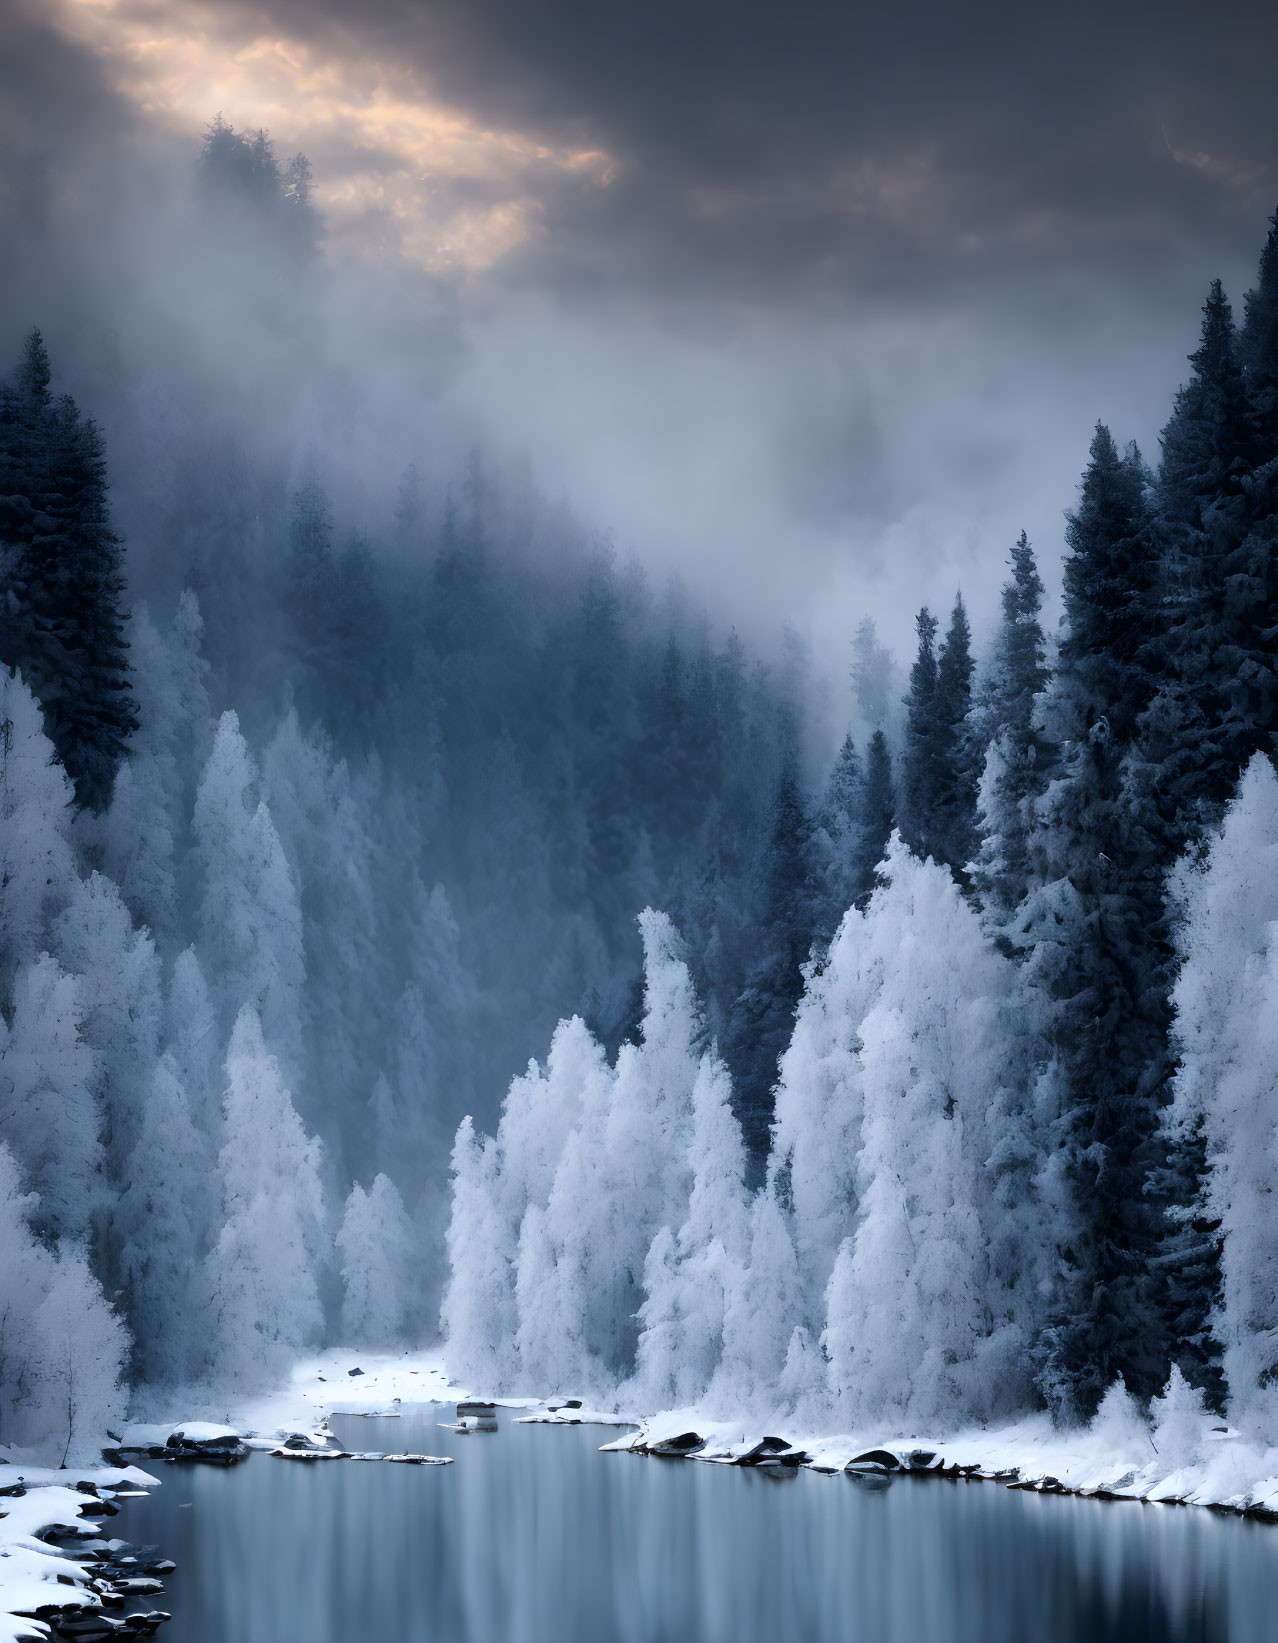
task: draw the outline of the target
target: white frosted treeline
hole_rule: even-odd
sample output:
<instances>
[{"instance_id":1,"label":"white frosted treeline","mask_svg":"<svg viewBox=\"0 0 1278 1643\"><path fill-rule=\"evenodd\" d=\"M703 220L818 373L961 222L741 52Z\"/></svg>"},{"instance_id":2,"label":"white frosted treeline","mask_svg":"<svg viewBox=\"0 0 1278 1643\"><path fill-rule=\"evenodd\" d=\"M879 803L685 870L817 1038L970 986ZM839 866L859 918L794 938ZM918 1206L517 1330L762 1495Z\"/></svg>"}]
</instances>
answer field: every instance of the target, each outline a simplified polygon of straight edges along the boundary
<instances>
[{"instance_id":1,"label":"white frosted treeline","mask_svg":"<svg viewBox=\"0 0 1278 1643\"><path fill-rule=\"evenodd\" d=\"M318 1280L327 1251L327 1229L320 1175L320 1142L307 1136L285 1084L277 1058L268 1050L254 1005L244 1004L235 1023L226 1062L225 1139L219 1160L224 1196L224 1217L219 1237L207 1260L207 1281L213 1325L212 1367L218 1381L258 1385L288 1364L302 1348L317 1343L324 1322Z\"/></svg>"},{"instance_id":2,"label":"white frosted treeline","mask_svg":"<svg viewBox=\"0 0 1278 1643\"><path fill-rule=\"evenodd\" d=\"M477 1138L468 1120L460 1128L455 1153L454 1210L447 1240L452 1268L442 1313L458 1373L497 1377L505 1384L545 1382L546 1377L596 1389L615 1385L634 1368L646 1258L661 1227L677 1229L687 1220L693 1185L694 1093L702 1063L704 1030L690 978L668 917L648 910L640 918L647 976L641 1042L623 1045L614 1068L579 1018L559 1024L544 1073L535 1063L512 1084L495 1139Z\"/></svg>"},{"instance_id":3,"label":"white frosted treeline","mask_svg":"<svg viewBox=\"0 0 1278 1643\"><path fill-rule=\"evenodd\" d=\"M1211 1324L1222 1351L1233 1417L1271 1434L1278 1432L1278 1231L1274 1192L1278 1174L1278 778L1269 760L1255 756L1205 858L1188 862L1179 874L1181 972L1173 995L1176 1045L1180 1057L1169 1124L1178 1140L1200 1139L1205 1173L1197 1211L1220 1224L1222 1285Z\"/></svg>"},{"instance_id":4,"label":"white frosted treeline","mask_svg":"<svg viewBox=\"0 0 1278 1643\"><path fill-rule=\"evenodd\" d=\"M133 624L144 725L105 814L80 813L22 677L0 670L0 1089L4 1214L0 1232L0 1443L41 1451L41 1460L82 1449L121 1413L121 1373L153 1383L263 1382L323 1331L325 1292L346 1291L345 1325L361 1338L392 1343L422 1323L421 1237L387 1175L370 1168L371 1190L353 1189L338 1243L311 1123L294 1108L306 1040L355 1041L349 1021L335 1018L356 1008L349 967L371 963L365 839L345 769L287 713L270 747L264 775L231 713L214 720L205 693L198 606L188 594L164 634L142 616ZM328 1071L363 1106L375 1084L375 1155L398 1160L410 1181L416 1159L387 1077L360 1060ZM434 946L456 936L445 898L408 885L405 916L421 925L410 973L428 979ZM420 1028L407 1018L393 1035L389 1074L420 1089L432 1071ZM351 938L316 950L316 984L308 984L302 886L315 887L310 918ZM83 1319L81 1347L50 1344L78 1309ZM268 789L292 843L287 848L268 802ZM57 1389L69 1374L76 1384L70 1403Z\"/></svg>"},{"instance_id":5,"label":"white frosted treeline","mask_svg":"<svg viewBox=\"0 0 1278 1643\"><path fill-rule=\"evenodd\" d=\"M914 857L894 835L867 906L848 911L827 952L809 967L790 1042L780 1061L767 1180L750 1195L727 1075L705 1037L671 925L657 914L644 914L648 1004L640 1045L624 1047L614 1068L579 1019L559 1026L548 1063L513 1083L495 1139L476 1136L468 1119L458 1134L446 1321L451 1367L473 1383L519 1391L580 1390L651 1409L698 1405L768 1418L786 1413L839 1430L1003 1421L1037 1402L1032 1371L1060 1308L1074 1212L1062 1179L1060 1082L1042 1051L1034 969L1005 956L947 870ZM1178 1066L1164 1128L1170 1153L1193 1162L1200 1189L1180 1214L1209 1245L1218 1225L1222 1284L1207 1324L1221 1348L1230 1416L1263 1446L1278 1433L1278 1230L1271 1207L1278 1166L1278 774L1258 755L1206 851L1188 857L1173 877L1180 965L1173 997ZM1149 1414L1173 1466L1190 1465L1202 1438L1206 1402L1177 1368ZM1117 1385L1101 1405L1100 1423L1131 1402Z\"/></svg>"},{"instance_id":6,"label":"white frosted treeline","mask_svg":"<svg viewBox=\"0 0 1278 1643\"><path fill-rule=\"evenodd\" d=\"M479 1138L467 1120L458 1135L445 1324L453 1373L514 1391L560 1386L616 1394L647 1407L674 1407L706 1397L737 1407L835 1413L850 1423L872 1418L994 1417L1023 1405L1029 1394L1025 1352L1047 1295L1053 1225L1035 1200L1035 1115L1026 1109L1013 966L993 949L947 871L916 859L895 839L867 909L849 911L824 963L813 969L781 1069L772 1160L766 1184L751 1197L727 1074L706 1035L669 919L643 914L647 989L641 1043L623 1046L613 1068L580 1020L560 1024L545 1071L535 1065L512 1085L496 1137Z\"/></svg>"},{"instance_id":7,"label":"white frosted treeline","mask_svg":"<svg viewBox=\"0 0 1278 1643\"><path fill-rule=\"evenodd\" d=\"M357 1182L350 1192L336 1240L344 1291L341 1316L343 1339L376 1348L387 1348L403 1340L415 1322L413 1267L416 1253L416 1233L396 1187L385 1174L378 1173L367 1193Z\"/></svg>"},{"instance_id":8,"label":"white frosted treeline","mask_svg":"<svg viewBox=\"0 0 1278 1643\"><path fill-rule=\"evenodd\" d=\"M0 1377L0 1420L8 1443L45 1453L58 1464L78 1463L99 1458L103 1432L123 1418L125 1401L119 1388L127 1345L127 1335L89 1270L83 1246L70 1238L49 1246L34 1235L30 1222L38 1206L37 1195L23 1192L20 1173L9 1148L0 1142Z\"/></svg>"}]
</instances>

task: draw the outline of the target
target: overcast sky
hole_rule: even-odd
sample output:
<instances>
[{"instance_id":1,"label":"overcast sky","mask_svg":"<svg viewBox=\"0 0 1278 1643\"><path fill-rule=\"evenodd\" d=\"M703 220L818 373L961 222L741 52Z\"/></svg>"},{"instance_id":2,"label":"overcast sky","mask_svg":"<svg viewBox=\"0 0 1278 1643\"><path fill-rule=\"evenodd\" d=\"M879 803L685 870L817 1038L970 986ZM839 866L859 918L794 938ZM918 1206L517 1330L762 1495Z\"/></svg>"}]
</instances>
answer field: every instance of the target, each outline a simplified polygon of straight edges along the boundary
<instances>
[{"instance_id":1,"label":"overcast sky","mask_svg":"<svg viewBox=\"0 0 1278 1643\"><path fill-rule=\"evenodd\" d=\"M538 0L0 0L0 225L18 271L1 276L9 309L91 285L103 310L138 283L133 264L153 202L174 185L201 129L216 112L311 157L336 295L362 345L344 362L372 403L381 391L531 459L543 482L663 573L677 567L723 617L762 635L789 617L838 671L852 624L868 610L903 648L919 601L946 606L961 583L980 627L992 611L1008 545L1026 527L1055 581L1063 522L1097 417L1151 453L1194 338L1207 281L1220 274L1239 308L1278 196L1278 7L1266 3L874 4ZM406 394L405 358L436 361L429 387ZM6 312L4 337L17 336L33 316ZM369 309L391 316L370 342Z\"/></svg>"}]
</instances>

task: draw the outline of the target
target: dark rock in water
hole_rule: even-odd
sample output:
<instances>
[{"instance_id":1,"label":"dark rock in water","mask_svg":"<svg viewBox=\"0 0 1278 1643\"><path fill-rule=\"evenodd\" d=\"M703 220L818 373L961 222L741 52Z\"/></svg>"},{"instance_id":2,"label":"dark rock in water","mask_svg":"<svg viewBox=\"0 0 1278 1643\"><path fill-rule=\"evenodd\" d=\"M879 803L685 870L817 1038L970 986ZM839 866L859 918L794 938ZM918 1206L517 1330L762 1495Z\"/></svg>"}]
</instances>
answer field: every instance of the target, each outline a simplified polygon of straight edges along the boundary
<instances>
[{"instance_id":1,"label":"dark rock in water","mask_svg":"<svg viewBox=\"0 0 1278 1643\"><path fill-rule=\"evenodd\" d=\"M773 1436L765 1436L751 1448L734 1460L732 1464L749 1467L766 1466L797 1467L810 1458L806 1452L795 1448L785 1439Z\"/></svg>"},{"instance_id":2,"label":"dark rock in water","mask_svg":"<svg viewBox=\"0 0 1278 1643\"><path fill-rule=\"evenodd\" d=\"M851 1459L845 1469L849 1471L864 1470L883 1472L893 1472L900 1469L900 1464L895 1454L885 1450L877 1449L868 1451Z\"/></svg>"},{"instance_id":3,"label":"dark rock in water","mask_svg":"<svg viewBox=\"0 0 1278 1643\"><path fill-rule=\"evenodd\" d=\"M929 1470L937 1459L936 1452L927 1450L917 1449L910 1452L903 1457L903 1461L906 1468L912 1470Z\"/></svg>"},{"instance_id":4,"label":"dark rock in water","mask_svg":"<svg viewBox=\"0 0 1278 1643\"><path fill-rule=\"evenodd\" d=\"M236 1433L223 1433L210 1437L191 1437L179 1428L170 1435L163 1449L149 1451L153 1458L162 1458L168 1461L196 1461L214 1465L231 1466L247 1458L251 1452Z\"/></svg>"},{"instance_id":5,"label":"dark rock in water","mask_svg":"<svg viewBox=\"0 0 1278 1643\"><path fill-rule=\"evenodd\" d=\"M561 1410L574 1410L582 1408L582 1400L578 1398L569 1398L567 1399L558 1399L547 1402L546 1408L553 1413Z\"/></svg>"},{"instance_id":6,"label":"dark rock in water","mask_svg":"<svg viewBox=\"0 0 1278 1643\"><path fill-rule=\"evenodd\" d=\"M326 1445L317 1445L309 1435L301 1433L293 1433L286 1436L283 1440L282 1447L291 1451L326 1452Z\"/></svg>"},{"instance_id":7,"label":"dark rock in water","mask_svg":"<svg viewBox=\"0 0 1278 1643\"><path fill-rule=\"evenodd\" d=\"M25 1495L27 1491L24 1483L20 1481L0 1488L0 1497L19 1498Z\"/></svg>"},{"instance_id":8,"label":"dark rock in water","mask_svg":"<svg viewBox=\"0 0 1278 1643\"><path fill-rule=\"evenodd\" d=\"M357 1376L362 1376L364 1373L360 1367L355 1367L348 1370L348 1376L354 1377Z\"/></svg>"},{"instance_id":9,"label":"dark rock in water","mask_svg":"<svg viewBox=\"0 0 1278 1643\"><path fill-rule=\"evenodd\" d=\"M689 1455L704 1447L706 1440L693 1431L685 1433L644 1446L646 1452L652 1455L677 1457Z\"/></svg>"}]
</instances>

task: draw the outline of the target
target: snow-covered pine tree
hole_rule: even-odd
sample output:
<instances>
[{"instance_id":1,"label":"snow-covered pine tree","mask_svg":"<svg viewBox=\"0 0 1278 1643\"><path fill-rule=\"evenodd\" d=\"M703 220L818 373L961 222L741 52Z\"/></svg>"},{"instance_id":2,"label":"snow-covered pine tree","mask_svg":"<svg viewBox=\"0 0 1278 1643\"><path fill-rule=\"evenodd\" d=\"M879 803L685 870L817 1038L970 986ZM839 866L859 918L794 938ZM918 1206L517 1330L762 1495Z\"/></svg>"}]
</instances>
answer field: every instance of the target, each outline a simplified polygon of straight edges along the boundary
<instances>
[{"instance_id":1,"label":"snow-covered pine tree","mask_svg":"<svg viewBox=\"0 0 1278 1643\"><path fill-rule=\"evenodd\" d=\"M7 1029L0 1016L0 1139L11 1147L29 1185L40 1196L33 1224L46 1239L85 1236L106 1198L103 1174L102 1115L94 1094L94 1057L81 1036L84 1013L79 978L63 973L54 958L45 953L19 970L12 993L11 1014Z\"/></svg>"},{"instance_id":2,"label":"snow-covered pine tree","mask_svg":"<svg viewBox=\"0 0 1278 1643\"><path fill-rule=\"evenodd\" d=\"M194 1379L202 1368L207 1347L199 1286L192 1284L215 1236L214 1216L221 1213L209 1164L214 1152L208 1136L198 1129L173 1057L165 1053L155 1065L134 1148L124 1170L124 1186L112 1220L126 1309L135 1346L133 1363L136 1374L149 1385L180 1386Z\"/></svg>"},{"instance_id":3,"label":"snow-covered pine tree","mask_svg":"<svg viewBox=\"0 0 1278 1643\"><path fill-rule=\"evenodd\" d=\"M579 1124L567 1142L546 1207L546 1234L555 1253L562 1327L580 1338L580 1356L573 1365L581 1386L614 1386L634 1369L645 1257L660 1226L681 1227L686 1217L692 1184L693 1093L701 1059L704 1025L678 935L667 915L646 909L639 919L645 954L645 1007L639 1044L622 1044L609 1088L599 1085L595 1102L583 1103ZM521 1347L527 1336L521 1315Z\"/></svg>"},{"instance_id":4,"label":"snow-covered pine tree","mask_svg":"<svg viewBox=\"0 0 1278 1643\"><path fill-rule=\"evenodd\" d=\"M754 1195L750 1216L750 1239L748 1260L727 1266L725 1277L722 1357L710 1389L710 1402L764 1416L781 1413L791 1388L783 1388L787 1363L796 1333L802 1331L800 1271L784 1210L771 1189L765 1186ZM800 1396L808 1388L793 1388Z\"/></svg>"},{"instance_id":5,"label":"snow-covered pine tree","mask_svg":"<svg viewBox=\"0 0 1278 1643\"><path fill-rule=\"evenodd\" d=\"M205 1265L210 1300L211 1368L217 1377L234 1384L263 1383L299 1350L316 1342L324 1320L317 1281L328 1250L320 1173L321 1145L306 1134L274 1055L268 1050L256 1011L247 1003L237 1017L226 1059L225 1138L219 1160L225 1222Z\"/></svg>"},{"instance_id":6,"label":"snow-covered pine tree","mask_svg":"<svg viewBox=\"0 0 1278 1643\"><path fill-rule=\"evenodd\" d=\"M1212 1363L1218 1341L1230 1405L1238 1418L1257 1422L1270 1437L1278 1430L1278 1311L1273 1276L1278 1257L1278 1232L1272 1212L1274 1170L1278 1165L1278 872L1278 776L1267 757L1254 757L1205 857L1187 856L1178 876L1180 970L1174 992L1174 1046L1180 1056L1167 1123L1173 1145L1200 1160L1198 1201L1186 1204L1181 1215L1220 1264L1206 1259L1207 1293L1187 1324L1183 1347L1195 1360Z\"/></svg>"},{"instance_id":7,"label":"snow-covered pine tree","mask_svg":"<svg viewBox=\"0 0 1278 1643\"><path fill-rule=\"evenodd\" d=\"M35 1381L48 1424L47 1440L59 1465L100 1463L103 1436L124 1419L128 1403L121 1382L128 1346L128 1332L107 1301L89 1267L86 1251L79 1243L65 1239L59 1244L49 1287L33 1321L36 1350Z\"/></svg>"},{"instance_id":8,"label":"snow-covered pine tree","mask_svg":"<svg viewBox=\"0 0 1278 1643\"><path fill-rule=\"evenodd\" d=\"M202 884L199 919L201 961L226 1031L243 1005L253 1006L271 1047L292 1073L301 1064L300 995L304 977L302 917L295 880L265 801L258 799L258 772L240 730L236 713L223 713L195 800L194 831Z\"/></svg>"},{"instance_id":9,"label":"snow-covered pine tree","mask_svg":"<svg viewBox=\"0 0 1278 1643\"><path fill-rule=\"evenodd\" d=\"M121 1180L124 1163L136 1145L151 1076L158 1055L162 1008L160 966L148 931L136 929L114 883L98 872L75 884L67 905L54 923L52 943L61 966L76 977L83 1042L93 1058L98 1106L103 1116L107 1171L113 1183Z\"/></svg>"},{"instance_id":10,"label":"snow-covered pine tree","mask_svg":"<svg viewBox=\"0 0 1278 1643\"><path fill-rule=\"evenodd\" d=\"M117 776L109 810L93 833L103 871L116 882L135 920L149 928L161 952L170 957L183 936L188 894L190 816L196 783L209 751L213 731L207 691L208 665L201 653L203 621L194 593L183 591L171 626L161 633L144 608L135 612L129 633L140 724Z\"/></svg>"},{"instance_id":11,"label":"snow-covered pine tree","mask_svg":"<svg viewBox=\"0 0 1278 1643\"><path fill-rule=\"evenodd\" d=\"M842 1417L855 1425L877 1418L931 1420L995 1416L1022 1406L1028 1390L1025 1360L1047 1240L1027 1204L1011 1205L997 1189L1001 1172L1018 1167L1023 1191L1031 1185L1034 1159L1025 1155L1024 1094L1015 1082L1012 966L992 948L947 869L919 861L896 839L865 917L864 946L877 956L867 1010L855 1009L854 1046L862 1108L856 1165L857 1225L830 1269L825 1340L831 1396ZM997 1220L1010 1210L1022 1220L1015 1268L999 1270L990 1256ZM1019 1156L1008 1152L1014 1130Z\"/></svg>"},{"instance_id":12,"label":"snow-covered pine tree","mask_svg":"<svg viewBox=\"0 0 1278 1643\"><path fill-rule=\"evenodd\" d=\"M356 1182L348 1196L336 1241L343 1285L342 1318L343 1337L348 1343L376 1348L390 1347L407 1341L412 1311L414 1233L398 1190L385 1174L378 1174L367 1192Z\"/></svg>"},{"instance_id":13,"label":"snow-covered pine tree","mask_svg":"<svg viewBox=\"0 0 1278 1643\"><path fill-rule=\"evenodd\" d=\"M452 1211L446 1237L450 1271L441 1309L441 1327L445 1341L446 1361L450 1374L484 1390L502 1390L516 1379L515 1331L517 1326L513 1256L499 1202L495 1140L476 1135L471 1117L465 1117L459 1127L452 1156Z\"/></svg>"},{"instance_id":14,"label":"snow-covered pine tree","mask_svg":"<svg viewBox=\"0 0 1278 1643\"><path fill-rule=\"evenodd\" d=\"M68 832L73 791L42 725L39 706L21 677L0 667L0 996L9 997L17 964L34 960L47 944L48 921L64 906L78 880L73 849Z\"/></svg>"},{"instance_id":15,"label":"snow-covered pine tree","mask_svg":"<svg viewBox=\"0 0 1278 1643\"><path fill-rule=\"evenodd\" d=\"M857 1199L855 1160L860 1148L864 1096L858 1051L860 1023L878 997L884 954L868 940L870 934L888 935L882 920L870 926L866 914L854 908L848 910L823 962L810 970L791 1040L781 1060L772 1148L768 1168L769 1190L787 1216L800 1274L795 1314L815 1339L823 1325L825 1288L840 1245L855 1227Z\"/></svg>"},{"instance_id":16,"label":"snow-covered pine tree","mask_svg":"<svg viewBox=\"0 0 1278 1643\"><path fill-rule=\"evenodd\" d=\"M38 1205L38 1194L23 1191L22 1173L10 1147L0 1140L0 1314L0 1441L25 1447L41 1440L38 1346L35 1319L52 1281L55 1263L51 1252L33 1233L29 1222Z\"/></svg>"},{"instance_id":17,"label":"snow-covered pine tree","mask_svg":"<svg viewBox=\"0 0 1278 1643\"><path fill-rule=\"evenodd\" d=\"M740 1129L731 1107L731 1082L725 1065L709 1051L702 1058L692 1096L693 1128L688 1161L693 1176L686 1219L675 1236L666 1224L658 1229L644 1262L644 1301L638 1315L641 1327L631 1394L643 1408L659 1409L685 1406L705 1394L722 1356L726 1295L738 1281L749 1252L748 1208L745 1187L746 1154Z\"/></svg>"}]
</instances>

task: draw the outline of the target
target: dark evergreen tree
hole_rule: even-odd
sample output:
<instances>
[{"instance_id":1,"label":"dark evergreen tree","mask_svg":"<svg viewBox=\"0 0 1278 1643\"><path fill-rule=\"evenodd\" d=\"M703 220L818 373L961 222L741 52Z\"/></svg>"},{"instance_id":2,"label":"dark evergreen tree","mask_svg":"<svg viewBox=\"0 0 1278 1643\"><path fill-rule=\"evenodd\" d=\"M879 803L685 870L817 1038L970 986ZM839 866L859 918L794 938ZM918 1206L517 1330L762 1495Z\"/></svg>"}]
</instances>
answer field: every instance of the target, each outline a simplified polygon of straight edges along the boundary
<instances>
[{"instance_id":1,"label":"dark evergreen tree","mask_svg":"<svg viewBox=\"0 0 1278 1643\"><path fill-rule=\"evenodd\" d=\"M936 765L937 745L937 665L935 643L938 624L925 605L916 616L918 647L905 700L907 715L900 789L900 827L905 840L918 855L930 855L933 836L933 820L939 783Z\"/></svg>"},{"instance_id":2,"label":"dark evergreen tree","mask_svg":"<svg viewBox=\"0 0 1278 1643\"><path fill-rule=\"evenodd\" d=\"M818 886L812 860L812 823L792 761L782 771L775 793L767 848L760 866L760 952L732 1009L725 1055L734 1076L737 1111L751 1155L760 1169L769 1147L779 1057L789 1041L795 1012L803 987L803 967L810 954L817 921Z\"/></svg>"},{"instance_id":3,"label":"dark evergreen tree","mask_svg":"<svg viewBox=\"0 0 1278 1643\"><path fill-rule=\"evenodd\" d=\"M48 734L75 785L77 803L96 810L105 807L136 721L132 698L123 607L122 544L111 525L104 448L95 423L82 417L71 398L51 400L49 360L38 330L28 339L21 364L0 405L0 443L3 467L0 531L6 587L0 642L0 662L21 672L42 705Z\"/></svg>"},{"instance_id":4,"label":"dark evergreen tree","mask_svg":"<svg viewBox=\"0 0 1278 1643\"><path fill-rule=\"evenodd\" d=\"M920 644L910 678L902 784L901 827L904 838L916 854L945 863L962 879L976 847L975 814L976 784L966 723L971 706L972 663L969 626L961 595L956 600L949 629L938 656L934 645L938 624L925 607L915 621Z\"/></svg>"},{"instance_id":5,"label":"dark evergreen tree","mask_svg":"<svg viewBox=\"0 0 1278 1643\"><path fill-rule=\"evenodd\" d=\"M857 867L858 901L863 902L873 889L878 866L883 860L890 835L895 824L895 800L890 750L884 732L880 729L874 732L868 745L862 809L862 852Z\"/></svg>"},{"instance_id":6,"label":"dark evergreen tree","mask_svg":"<svg viewBox=\"0 0 1278 1643\"><path fill-rule=\"evenodd\" d=\"M1262 463L1272 462L1278 453L1278 215L1277 211L1270 219L1270 231L1261 255L1256 286L1244 298L1244 323L1241 346L1248 395L1257 421Z\"/></svg>"},{"instance_id":7,"label":"dark evergreen tree","mask_svg":"<svg viewBox=\"0 0 1278 1643\"><path fill-rule=\"evenodd\" d=\"M273 142L266 131L238 132L219 115L206 131L198 171L199 188L206 205L232 235L266 243L297 263L314 254L318 236L318 225L312 199L311 167L305 155L299 154L281 168Z\"/></svg>"},{"instance_id":8,"label":"dark evergreen tree","mask_svg":"<svg viewBox=\"0 0 1278 1643\"><path fill-rule=\"evenodd\" d=\"M1132 810L1123 765L1152 688L1144 666L1152 569L1147 551L1147 474L1134 447L1121 457L1106 427L1097 426L1077 510L1069 516L1064 584L1065 621L1058 668L1046 703L1048 730L1061 749L1060 773L1038 807L1033 887L1019 918L1022 939L1033 945L1028 977L1042 1007L1040 1026L1058 1078L1060 1170L1072 1196L1072 1231L1061 1253L1062 1287L1057 1314L1041 1341L1039 1382L1052 1407L1073 1415L1088 1415L1119 1374L1138 1397L1159 1391L1167 1376L1167 1346L1148 1274L1160 1227L1143 1185L1156 1156L1160 1091L1166 1076L1166 955L1159 935L1163 865L1150 843L1148 817Z\"/></svg>"},{"instance_id":9,"label":"dark evergreen tree","mask_svg":"<svg viewBox=\"0 0 1278 1643\"><path fill-rule=\"evenodd\" d=\"M857 866L861 853L861 811L864 795L864 774L852 736L848 732L827 780L817 813L816 848L814 853L821 877L820 908L818 919L818 938L827 943L847 908L858 895Z\"/></svg>"},{"instance_id":10,"label":"dark evergreen tree","mask_svg":"<svg viewBox=\"0 0 1278 1643\"><path fill-rule=\"evenodd\" d=\"M939 656L933 711L935 746L934 762L935 784L931 829L934 842L929 852L948 864L962 883L966 881L966 869L976 851L976 796L977 774L972 764L973 753L966 725L971 710L973 666L970 627L961 594L956 599L946 637Z\"/></svg>"},{"instance_id":11,"label":"dark evergreen tree","mask_svg":"<svg viewBox=\"0 0 1278 1643\"><path fill-rule=\"evenodd\" d=\"M1040 620L1043 586L1025 531L1011 550L1011 575L1002 590L1002 616L991 665L971 717L970 758L982 757L984 769L980 790L981 846L972 868L973 884L990 926L1000 933L1030 888L1029 846L1030 804L1042 792L1050 766L1050 748L1036 724L1036 703L1049 681L1045 639Z\"/></svg>"},{"instance_id":12,"label":"dark evergreen tree","mask_svg":"<svg viewBox=\"0 0 1278 1643\"><path fill-rule=\"evenodd\" d=\"M1261 259L1257 283L1247 295L1240 349L1254 432L1251 469L1244 482L1247 531L1224 565L1230 622L1237 636L1238 652L1230 696L1230 715L1241 726L1235 747L1242 761L1254 750L1274 755L1278 748L1278 217L1275 213Z\"/></svg>"},{"instance_id":13,"label":"dark evergreen tree","mask_svg":"<svg viewBox=\"0 0 1278 1643\"><path fill-rule=\"evenodd\" d=\"M1275 725L1266 722L1266 679L1272 679L1272 580L1256 505L1266 488L1255 480L1265 464L1265 419L1259 403L1250 402L1231 312L1218 280L1211 287L1190 380L1180 389L1163 440L1163 459L1156 494L1154 539L1161 558L1160 598L1153 644L1159 688L1140 722L1124 775L1129 813L1144 819L1147 848L1166 870L1207 827L1217 821L1249 757L1268 742ZM1216 1227L1200 1208L1207 1163L1201 1134L1177 1132L1151 1170L1148 1194L1164 1213L1163 1245L1151 1264L1151 1277L1173 1359L1191 1383L1201 1386L1217 1408L1223 1407L1224 1387L1219 1350L1209 1321L1221 1287ZM1165 911L1158 930L1164 950L1172 949L1174 910ZM1253 292L1248 309L1262 315L1266 303Z\"/></svg>"}]
</instances>

